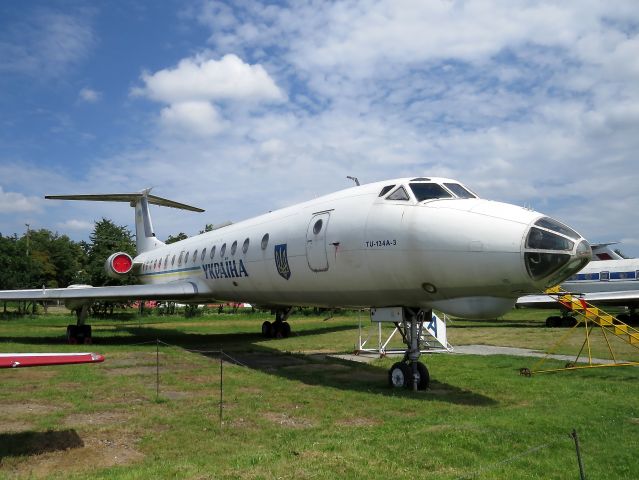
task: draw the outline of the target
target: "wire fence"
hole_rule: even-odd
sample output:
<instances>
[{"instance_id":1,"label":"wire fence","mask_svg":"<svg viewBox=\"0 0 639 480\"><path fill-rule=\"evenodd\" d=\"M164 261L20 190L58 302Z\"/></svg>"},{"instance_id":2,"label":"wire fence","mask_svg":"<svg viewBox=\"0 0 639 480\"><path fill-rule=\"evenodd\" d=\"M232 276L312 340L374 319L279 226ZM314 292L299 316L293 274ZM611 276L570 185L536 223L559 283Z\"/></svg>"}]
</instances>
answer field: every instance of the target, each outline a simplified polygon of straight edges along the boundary
<instances>
[{"instance_id":1,"label":"wire fence","mask_svg":"<svg viewBox=\"0 0 639 480\"><path fill-rule=\"evenodd\" d=\"M218 414L220 427L223 427L224 401L224 360L241 367L250 368L248 365L221 349L194 349L168 343L159 339L129 345L134 346L156 345L156 400L160 399L160 347L175 348L186 352L203 355L208 357L215 356L219 358L219 407ZM483 475L492 472L504 466L534 455L548 448L567 442L574 442L576 454L576 462L581 480L586 480L577 432L574 428L569 435L557 435L557 438L516 453L501 460L481 467L471 472L456 478L456 480L470 480L479 478Z\"/></svg>"}]
</instances>

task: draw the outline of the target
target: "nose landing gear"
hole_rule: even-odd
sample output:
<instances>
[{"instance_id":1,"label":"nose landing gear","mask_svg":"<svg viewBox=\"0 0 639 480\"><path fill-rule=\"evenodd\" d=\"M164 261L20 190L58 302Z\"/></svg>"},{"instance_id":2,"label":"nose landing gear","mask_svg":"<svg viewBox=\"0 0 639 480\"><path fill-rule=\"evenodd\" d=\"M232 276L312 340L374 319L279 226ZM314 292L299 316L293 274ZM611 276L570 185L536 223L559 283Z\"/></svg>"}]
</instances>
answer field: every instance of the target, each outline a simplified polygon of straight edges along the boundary
<instances>
[{"instance_id":1,"label":"nose landing gear","mask_svg":"<svg viewBox=\"0 0 639 480\"><path fill-rule=\"evenodd\" d=\"M403 321L396 324L404 342L407 346L403 360L394 364L388 372L389 385L394 388L410 388L414 391L423 390L427 388L429 384L430 378L428 370L424 364L419 361L421 354L419 343L425 318L432 318L432 310L403 308Z\"/></svg>"}]
</instances>

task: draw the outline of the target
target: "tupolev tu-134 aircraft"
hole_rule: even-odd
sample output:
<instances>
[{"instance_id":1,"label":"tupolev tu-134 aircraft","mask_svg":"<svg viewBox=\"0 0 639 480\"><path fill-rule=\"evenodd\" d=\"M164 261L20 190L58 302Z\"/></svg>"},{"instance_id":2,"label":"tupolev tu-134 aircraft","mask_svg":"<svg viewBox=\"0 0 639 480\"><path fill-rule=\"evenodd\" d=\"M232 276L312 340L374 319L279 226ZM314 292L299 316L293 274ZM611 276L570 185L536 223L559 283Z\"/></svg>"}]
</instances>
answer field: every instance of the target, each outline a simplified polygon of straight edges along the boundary
<instances>
[{"instance_id":1,"label":"tupolev tu-134 aircraft","mask_svg":"<svg viewBox=\"0 0 639 480\"><path fill-rule=\"evenodd\" d=\"M388 375L391 385L425 389L429 380L428 370L419 360L418 340L424 318L430 318L433 309L458 317L494 318L512 309L517 298L556 285L584 267L591 258L591 247L582 236L569 227L536 211L505 203L481 199L456 179L419 177L394 179L350 188L166 245L155 237L148 204L202 212L197 208L149 194L150 190L129 194L73 195L46 196L51 199L128 202L135 210L137 256L115 251L106 261L105 270L114 276L135 272L142 285L104 287L72 286L68 288L0 291L0 300L62 300L78 314L78 323L67 328L70 339L90 339L90 326L84 325L89 305L96 300L147 299L202 303L213 300L240 301L271 307L276 313L275 322L263 322L264 336L286 336L291 332L287 319L293 306L344 307L374 307L378 315L386 309L401 313L407 350L404 360L393 365Z\"/></svg>"}]
</instances>

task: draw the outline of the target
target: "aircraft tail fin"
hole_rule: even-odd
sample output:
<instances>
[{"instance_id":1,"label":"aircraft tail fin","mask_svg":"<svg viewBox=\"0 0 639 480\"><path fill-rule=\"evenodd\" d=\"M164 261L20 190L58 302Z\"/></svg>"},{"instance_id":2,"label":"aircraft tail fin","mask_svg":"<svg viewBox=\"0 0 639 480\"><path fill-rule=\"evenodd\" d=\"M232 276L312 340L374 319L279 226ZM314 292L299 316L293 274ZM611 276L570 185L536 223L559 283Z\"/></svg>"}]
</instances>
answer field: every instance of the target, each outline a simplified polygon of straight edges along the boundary
<instances>
[{"instance_id":1,"label":"aircraft tail fin","mask_svg":"<svg viewBox=\"0 0 639 480\"><path fill-rule=\"evenodd\" d=\"M69 195L49 195L45 196L46 199L67 200L102 201L109 202L128 202L135 210L136 238L136 248L138 254L155 249L165 244L156 238L151 219L148 206L150 204L197 212L205 212L202 209L150 194L151 187L140 192L120 194L91 194Z\"/></svg>"}]
</instances>

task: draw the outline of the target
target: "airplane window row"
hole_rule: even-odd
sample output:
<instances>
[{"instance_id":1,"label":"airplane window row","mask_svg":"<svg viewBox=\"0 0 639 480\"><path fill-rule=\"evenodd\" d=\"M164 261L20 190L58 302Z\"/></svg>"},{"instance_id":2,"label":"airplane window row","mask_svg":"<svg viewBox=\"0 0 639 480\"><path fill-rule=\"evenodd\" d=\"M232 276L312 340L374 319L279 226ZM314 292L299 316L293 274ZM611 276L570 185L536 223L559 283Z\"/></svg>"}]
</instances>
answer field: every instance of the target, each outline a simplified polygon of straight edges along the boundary
<instances>
[{"instance_id":1,"label":"airplane window row","mask_svg":"<svg viewBox=\"0 0 639 480\"><path fill-rule=\"evenodd\" d=\"M170 265L175 266L177 257L177 265L181 266L182 264L186 265L191 257L194 265L197 261L198 257L198 249L195 249L190 257L190 251L184 251L180 252L179 257L175 253L172 257L169 253L163 258L145 261L141 270L146 271L156 270L162 268L166 269L169 265L170 258ZM260 246L263 251L267 248L269 241L269 235L267 232L262 238ZM247 254L250 244L250 239L247 237L244 241L241 249L243 254ZM227 244L225 243L220 246L219 255L221 259L226 255ZM231 246L230 251L231 256L237 253L238 242L234 241ZM203 248L199 257L200 261L204 262L206 257L207 247ZM216 245L213 245L210 250L210 259L213 260L216 253Z\"/></svg>"}]
</instances>

